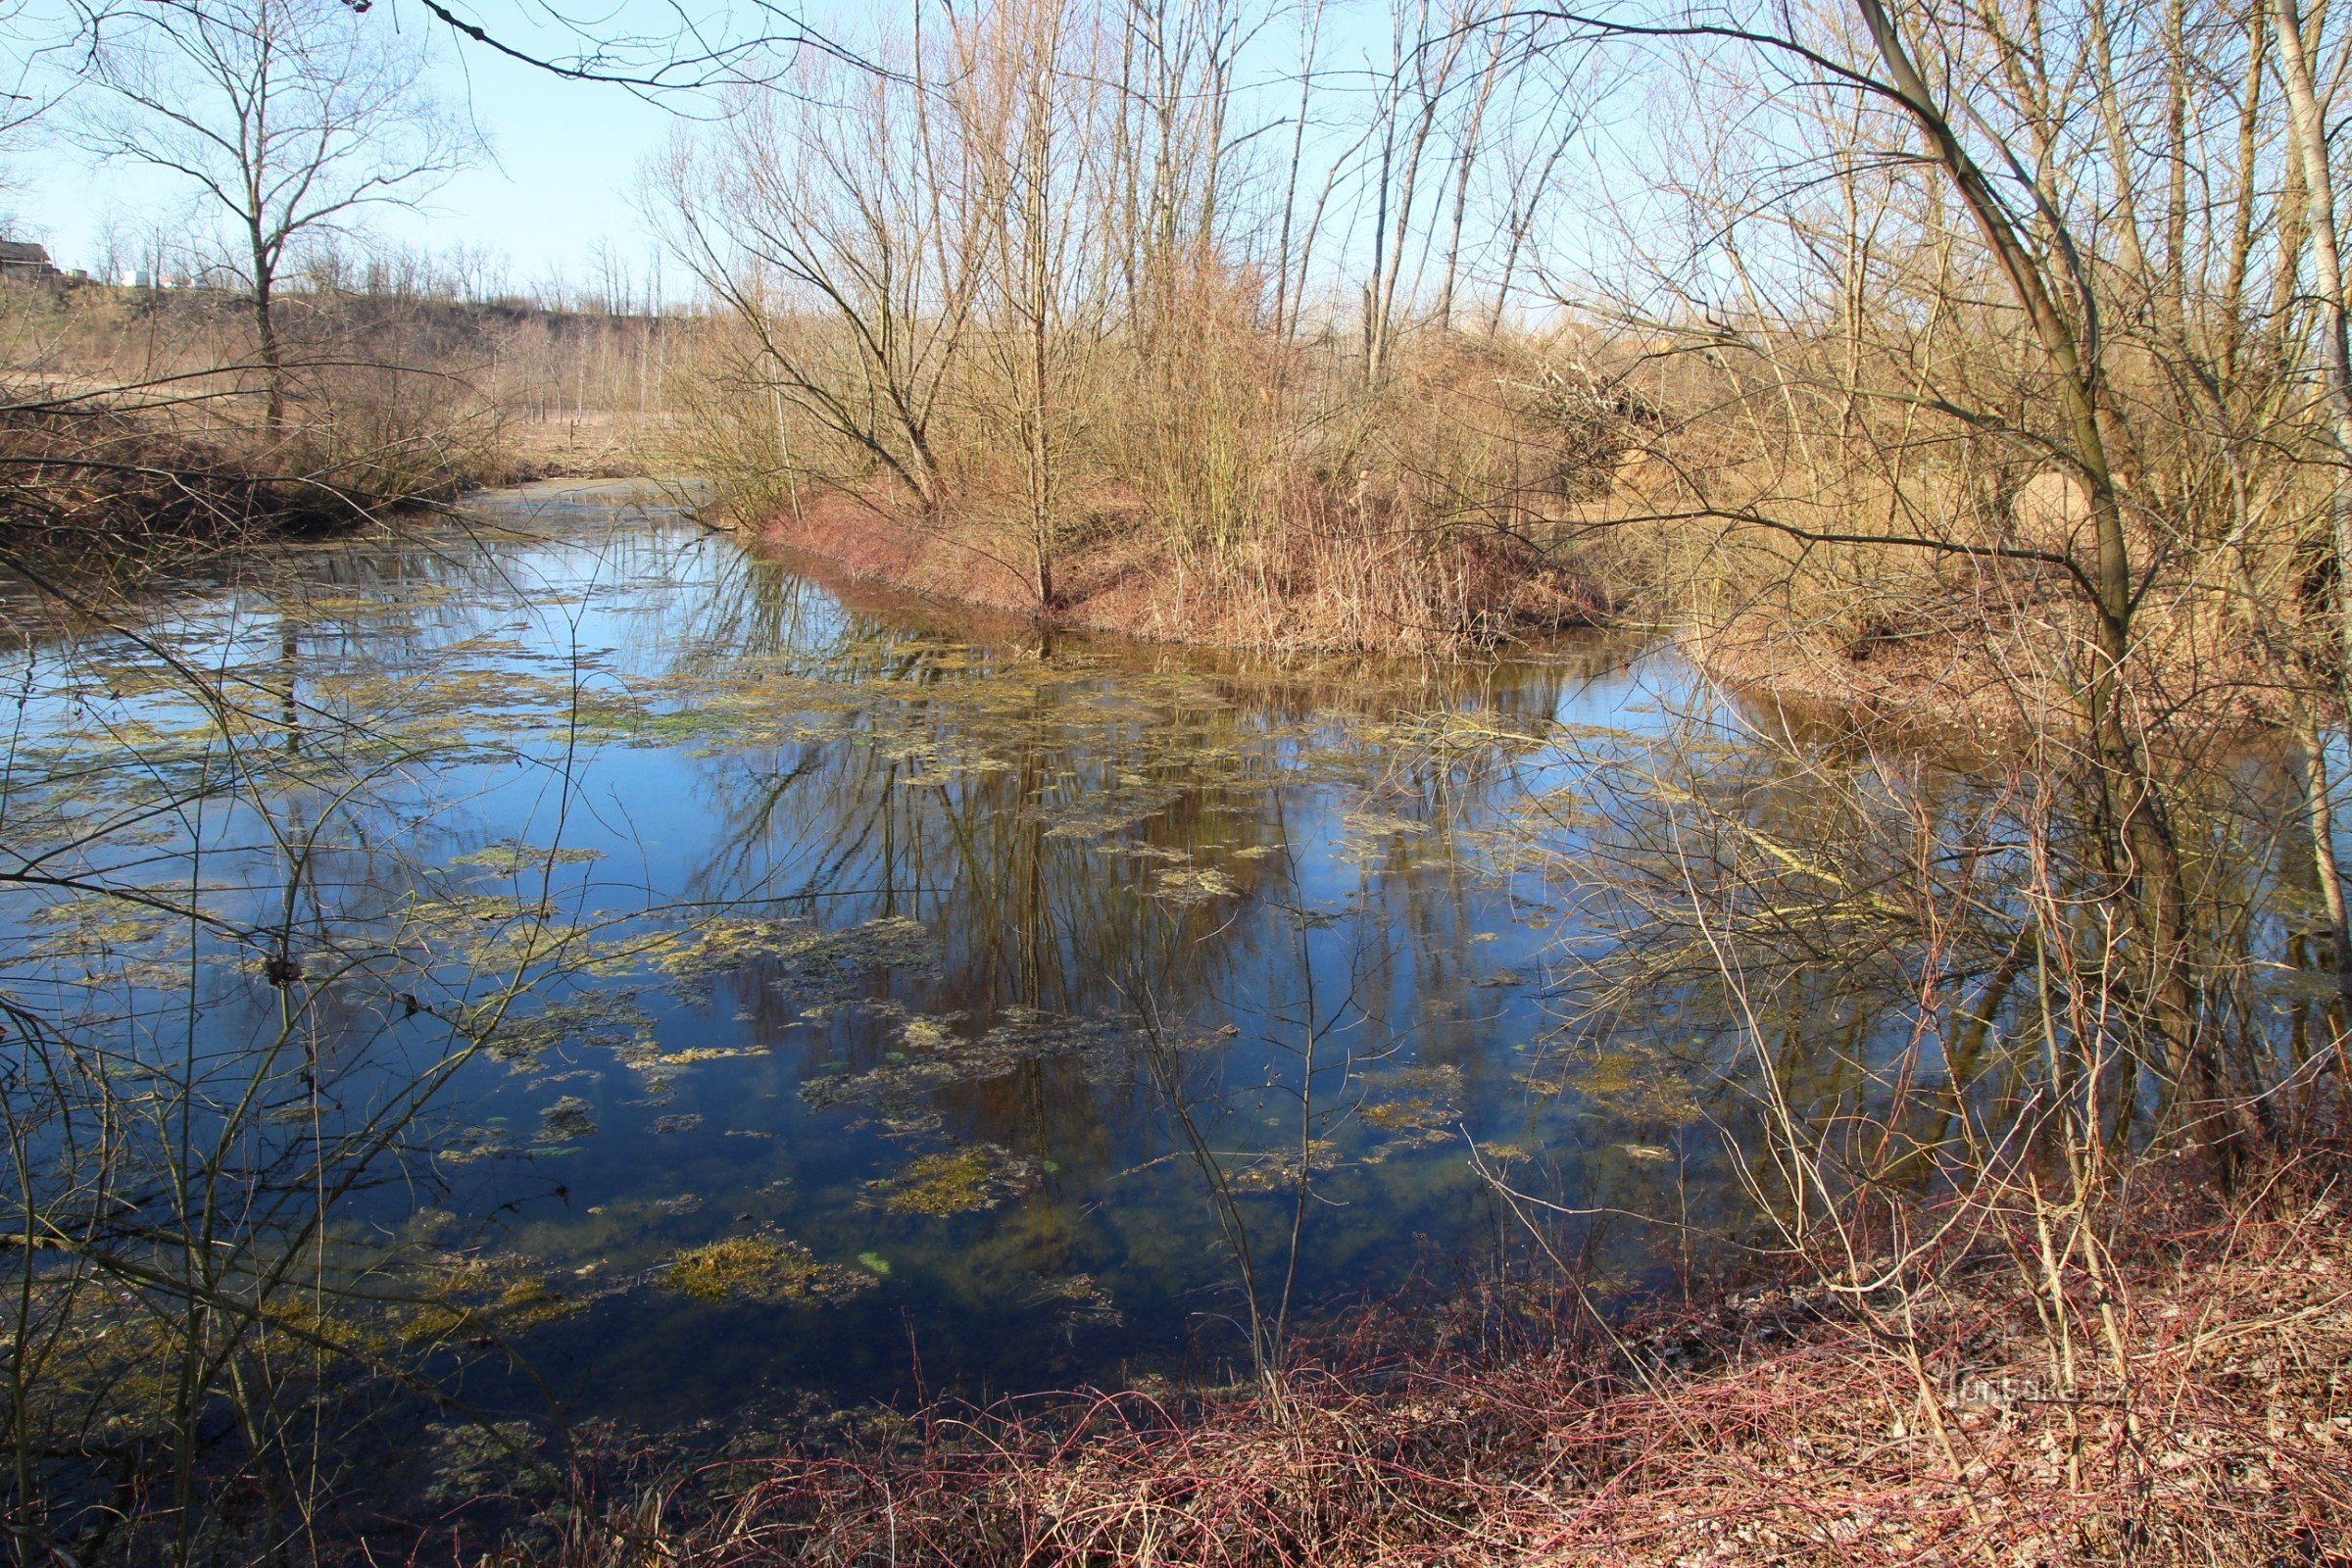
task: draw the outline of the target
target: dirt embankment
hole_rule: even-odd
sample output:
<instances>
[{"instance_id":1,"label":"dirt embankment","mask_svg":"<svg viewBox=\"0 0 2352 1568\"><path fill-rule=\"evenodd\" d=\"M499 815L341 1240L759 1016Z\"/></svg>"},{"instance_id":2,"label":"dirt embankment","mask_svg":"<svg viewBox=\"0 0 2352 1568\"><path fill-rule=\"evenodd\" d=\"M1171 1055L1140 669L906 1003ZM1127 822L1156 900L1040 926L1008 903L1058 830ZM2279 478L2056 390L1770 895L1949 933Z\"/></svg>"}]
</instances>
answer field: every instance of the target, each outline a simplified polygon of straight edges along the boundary
<instances>
[{"instance_id":1,"label":"dirt embankment","mask_svg":"<svg viewBox=\"0 0 2352 1568\"><path fill-rule=\"evenodd\" d=\"M1046 618L1061 626L1162 641L1242 648L1381 652L1439 652L1497 644L1567 626L1597 624L1607 609L1603 596L1514 535L1465 530L1439 540L1421 532L1386 531L1375 520L1349 515L1305 515L1277 537L1253 537L1213 548L1187 545L1142 518L1104 519L1061 546L1052 564L1054 602ZM1041 611L1034 553L1016 531L965 521L939 522L828 493L759 519L752 530L765 542L824 560L849 574L920 595L1036 618Z\"/></svg>"}]
</instances>

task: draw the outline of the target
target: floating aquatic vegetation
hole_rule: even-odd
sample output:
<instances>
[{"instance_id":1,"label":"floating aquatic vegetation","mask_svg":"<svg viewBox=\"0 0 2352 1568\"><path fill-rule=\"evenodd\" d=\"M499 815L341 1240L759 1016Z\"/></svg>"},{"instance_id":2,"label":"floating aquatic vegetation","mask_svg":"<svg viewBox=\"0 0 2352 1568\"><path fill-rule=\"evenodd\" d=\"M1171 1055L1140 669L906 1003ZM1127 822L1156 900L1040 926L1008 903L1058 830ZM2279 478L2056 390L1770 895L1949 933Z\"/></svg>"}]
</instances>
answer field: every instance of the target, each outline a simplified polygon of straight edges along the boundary
<instances>
[{"instance_id":1,"label":"floating aquatic vegetation","mask_svg":"<svg viewBox=\"0 0 2352 1568\"><path fill-rule=\"evenodd\" d=\"M902 1043L909 1052L933 1052L948 1049L956 1043L956 1037L950 1026L950 1017L915 1015L908 1017L902 1023L900 1037Z\"/></svg>"},{"instance_id":2,"label":"floating aquatic vegetation","mask_svg":"<svg viewBox=\"0 0 2352 1568\"><path fill-rule=\"evenodd\" d=\"M1397 1067L1369 1078L1357 1119L1385 1136L1384 1147L1375 1152L1374 1162L1398 1150L1449 1143L1463 1114L1464 1078L1459 1067L1449 1064L1416 1064Z\"/></svg>"},{"instance_id":3,"label":"floating aquatic vegetation","mask_svg":"<svg viewBox=\"0 0 2352 1568\"><path fill-rule=\"evenodd\" d=\"M694 1131L702 1126L705 1118L700 1113L675 1113L662 1115L654 1121L651 1129L656 1135L686 1133Z\"/></svg>"},{"instance_id":4,"label":"floating aquatic vegetation","mask_svg":"<svg viewBox=\"0 0 2352 1568\"><path fill-rule=\"evenodd\" d=\"M937 1110L891 1099L876 1106L876 1119L883 1136L903 1144L925 1142L943 1136L945 1132L945 1119ZM852 1121L850 1127L867 1125L861 1121Z\"/></svg>"},{"instance_id":5,"label":"floating aquatic vegetation","mask_svg":"<svg viewBox=\"0 0 2352 1568\"><path fill-rule=\"evenodd\" d=\"M895 1177L868 1182L869 1202L895 1212L940 1217L988 1209L1033 1189L1041 1173L1036 1163L992 1143L978 1143L953 1152L924 1154L912 1160Z\"/></svg>"},{"instance_id":6,"label":"floating aquatic vegetation","mask_svg":"<svg viewBox=\"0 0 2352 1568\"><path fill-rule=\"evenodd\" d=\"M1024 808L1019 814L1021 821L1043 825L1047 839L1093 840L1106 839L1134 827L1160 812L1182 798L1183 790L1172 785L1146 784L1141 787L1120 789L1103 795L1084 797L1074 802L1041 801Z\"/></svg>"},{"instance_id":7,"label":"floating aquatic vegetation","mask_svg":"<svg viewBox=\"0 0 2352 1568\"><path fill-rule=\"evenodd\" d=\"M1666 1162L1674 1157L1671 1150L1659 1146L1630 1143L1616 1146L1629 1160L1644 1164Z\"/></svg>"},{"instance_id":8,"label":"floating aquatic vegetation","mask_svg":"<svg viewBox=\"0 0 2352 1568\"><path fill-rule=\"evenodd\" d=\"M1150 890L1153 897L1180 906L1191 906L1208 903L1239 892L1239 886L1224 872L1213 867L1182 866L1164 870L1153 876Z\"/></svg>"},{"instance_id":9,"label":"floating aquatic vegetation","mask_svg":"<svg viewBox=\"0 0 2352 1568\"><path fill-rule=\"evenodd\" d=\"M584 966L601 955L590 931L558 918L547 902L529 902L508 895L416 896L404 910L404 946L420 950L428 961L456 963L471 971L514 973L566 956Z\"/></svg>"},{"instance_id":10,"label":"floating aquatic vegetation","mask_svg":"<svg viewBox=\"0 0 2352 1568\"><path fill-rule=\"evenodd\" d=\"M673 1291L704 1301L745 1300L771 1305L830 1305L844 1301L878 1283L874 1273L818 1262L804 1245L776 1235L758 1235L725 1239L678 1253L658 1275L660 1282Z\"/></svg>"},{"instance_id":11,"label":"floating aquatic vegetation","mask_svg":"<svg viewBox=\"0 0 2352 1568\"><path fill-rule=\"evenodd\" d=\"M1391 728L1390 743L1434 753L1509 757L1552 745L1576 728L1588 733L1612 733L1593 730L1589 726L1573 727L1525 716L1503 717L1492 711L1442 707L1398 716Z\"/></svg>"},{"instance_id":12,"label":"floating aquatic vegetation","mask_svg":"<svg viewBox=\"0 0 2352 1568\"><path fill-rule=\"evenodd\" d=\"M1364 1126L1373 1126L1386 1133L1397 1133L1399 1143L1446 1143L1452 1136L1453 1121L1460 1118L1460 1107L1428 1096L1414 1096L1403 1101L1387 1101L1378 1104L1368 1104L1358 1113L1364 1120Z\"/></svg>"},{"instance_id":13,"label":"floating aquatic vegetation","mask_svg":"<svg viewBox=\"0 0 2352 1568\"><path fill-rule=\"evenodd\" d=\"M702 1206L702 1200L697 1194L683 1193L668 1199L656 1200L647 1205L650 1212L662 1217L683 1217L698 1211Z\"/></svg>"},{"instance_id":14,"label":"floating aquatic vegetation","mask_svg":"<svg viewBox=\"0 0 2352 1568\"><path fill-rule=\"evenodd\" d=\"M827 929L804 918L723 917L701 922L646 949L639 961L671 977L694 995L702 982L763 961L786 971L770 978L771 988L808 1005L853 999L868 970L928 968L936 959L936 944L921 923L902 916L887 916L847 927Z\"/></svg>"},{"instance_id":15,"label":"floating aquatic vegetation","mask_svg":"<svg viewBox=\"0 0 2352 1568\"><path fill-rule=\"evenodd\" d=\"M558 1292L519 1257L466 1258L432 1275L398 1326L399 1337L408 1344L421 1344L485 1334L517 1335L580 1310L583 1303Z\"/></svg>"},{"instance_id":16,"label":"floating aquatic vegetation","mask_svg":"<svg viewBox=\"0 0 2352 1568\"><path fill-rule=\"evenodd\" d=\"M540 1112L542 1125L535 1141L543 1145L569 1143L595 1134L598 1129L590 1114L594 1106L587 1101L574 1096L565 1096Z\"/></svg>"},{"instance_id":17,"label":"floating aquatic vegetation","mask_svg":"<svg viewBox=\"0 0 2352 1568\"><path fill-rule=\"evenodd\" d=\"M1351 835L1363 837L1396 836L1416 837L1433 831L1434 824L1429 821L1366 808L1348 812L1341 819L1344 830Z\"/></svg>"},{"instance_id":18,"label":"floating aquatic vegetation","mask_svg":"<svg viewBox=\"0 0 2352 1568\"><path fill-rule=\"evenodd\" d=\"M578 1303L557 1292L543 1279L527 1278L513 1282L502 1291L495 1304L495 1310L509 1331L520 1331L578 1311Z\"/></svg>"},{"instance_id":19,"label":"floating aquatic vegetation","mask_svg":"<svg viewBox=\"0 0 2352 1568\"><path fill-rule=\"evenodd\" d=\"M744 1057L758 1054L747 1048L689 1048L675 1052L661 1052L650 1037L620 1054L622 1062L637 1074L646 1091L644 1099L633 1103L663 1103L674 1096L674 1081L693 1066L711 1061Z\"/></svg>"},{"instance_id":20,"label":"floating aquatic vegetation","mask_svg":"<svg viewBox=\"0 0 2352 1568\"><path fill-rule=\"evenodd\" d=\"M1391 1068L1374 1080L1388 1089L1419 1094L1432 1094L1457 1100L1465 1091L1463 1070L1453 1063L1408 1063Z\"/></svg>"},{"instance_id":21,"label":"floating aquatic vegetation","mask_svg":"<svg viewBox=\"0 0 2352 1568\"><path fill-rule=\"evenodd\" d=\"M849 1102L888 1104L954 1085L985 1081L1005 1075L1031 1062L1067 1057L1100 1057L1129 1045L1137 1038L1132 1031L1108 1020L1072 1018L1022 1008L1006 1008L998 1025L976 1040L954 1035L946 1018L914 1017L902 1023L900 1037L906 1059L854 1074L835 1074L809 1080L801 1087L804 1100L819 1108Z\"/></svg>"},{"instance_id":22,"label":"floating aquatic vegetation","mask_svg":"<svg viewBox=\"0 0 2352 1568\"><path fill-rule=\"evenodd\" d=\"M1053 1305L1065 1330L1081 1327L1115 1327L1124 1323L1124 1316L1109 1294L1088 1274L1080 1273L1062 1276L1040 1276L1036 1282L1036 1289L1030 1299L1033 1303Z\"/></svg>"},{"instance_id":23,"label":"floating aquatic vegetation","mask_svg":"<svg viewBox=\"0 0 2352 1568\"><path fill-rule=\"evenodd\" d=\"M749 1056L756 1053L744 1048L688 1048L677 1052L658 1053L647 1058L645 1064L676 1068L711 1061Z\"/></svg>"},{"instance_id":24,"label":"floating aquatic vegetation","mask_svg":"<svg viewBox=\"0 0 2352 1568\"><path fill-rule=\"evenodd\" d=\"M32 911L29 923L47 933L31 947L30 956L45 958L102 956L148 946L184 922L175 921L143 904L104 894L94 894L51 903ZM172 899L185 898L185 888L167 890Z\"/></svg>"},{"instance_id":25,"label":"floating aquatic vegetation","mask_svg":"<svg viewBox=\"0 0 2352 1568\"><path fill-rule=\"evenodd\" d=\"M548 867L592 863L605 858L603 851L584 848L540 848L516 841L502 841L451 858L448 863L455 866L478 867L502 874L513 875Z\"/></svg>"},{"instance_id":26,"label":"floating aquatic vegetation","mask_svg":"<svg viewBox=\"0 0 2352 1568\"><path fill-rule=\"evenodd\" d=\"M483 1041L488 1054L521 1072L535 1069L541 1057L554 1048L569 1045L626 1053L653 1048L654 1022L636 1002L634 992L596 992L577 1000L549 1004L523 1016L494 1003L475 1006L461 1018L460 1030Z\"/></svg>"},{"instance_id":27,"label":"floating aquatic vegetation","mask_svg":"<svg viewBox=\"0 0 2352 1568\"><path fill-rule=\"evenodd\" d=\"M1434 1131L1442 1135L1459 1115L1459 1107L1446 1100L1421 1095L1366 1105L1358 1113L1367 1125L1386 1131L1425 1135Z\"/></svg>"},{"instance_id":28,"label":"floating aquatic vegetation","mask_svg":"<svg viewBox=\"0 0 2352 1568\"><path fill-rule=\"evenodd\" d=\"M441 1503L465 1503L492 1494L508 1495L540 1492L549 1484L543 1468L533 1461L544 1441L528 1424L517 1420L486 1424L472 1423L433 1424L435 1443L431 1455L431 1478L426 1488L427 1499Z\"/></svg>"},{"instance_id":29,"label":"floating aquatic vegetation","mask_svg":"<svg viewBox=\"0 0 2352 1568\"><path fill-rule=\"evenodd\" d=\"M497 1127L470 1127L459 1131L438 1153L439 1159L447 1163L464 1164L514 1152L506 1129Z\"/></svg>"},{"instance_id":30,"label":"floating aquatic vegetation","mask_svg":"<svg viewBox=\"0 0 2352 1568\"><path fill-rule=\"evenodd\" d=\"M1331 1168L1337 1164L1339 1152L1335 1144L1326 1140L1310 1140L1303 1152L1294 1148L1259 1154L1228 1176L1228 1185L1235 1193L1266 1193L1293 1189L1315 1172Z\"/></svg>"},{"instance_id":31,"label":"floating aquatic vegetation","mask_svg":"<svg viewBox=\"0 0 2352 1568\"><path fill-rule=\"evenodd\" d=\"M657 1064L631 1063L636 1069L646 1093L638 1099L620 1102L628 1105L652 1105L665 1103L676 1096L673 1080L686 1069L661 1066Z\"/></svg>"},{"instance_id":32,"label":"floating aquatic vegetation","mask_svg":"<svg viewBox=\"0 0 2352 1568\"><path fill-rule=\"evenodd\" d=\"M1611 1119L1647 1127L1678 1127L1698 1119L1704 1112L1684 1069L1660 1046L1633 1039L1620 1039L1604 1050L1573 1051L1558 1059L1540 1064L1521 1076L1521 1082L1540 1095L1574 1091Z\"/></svg>"}]
</instances>

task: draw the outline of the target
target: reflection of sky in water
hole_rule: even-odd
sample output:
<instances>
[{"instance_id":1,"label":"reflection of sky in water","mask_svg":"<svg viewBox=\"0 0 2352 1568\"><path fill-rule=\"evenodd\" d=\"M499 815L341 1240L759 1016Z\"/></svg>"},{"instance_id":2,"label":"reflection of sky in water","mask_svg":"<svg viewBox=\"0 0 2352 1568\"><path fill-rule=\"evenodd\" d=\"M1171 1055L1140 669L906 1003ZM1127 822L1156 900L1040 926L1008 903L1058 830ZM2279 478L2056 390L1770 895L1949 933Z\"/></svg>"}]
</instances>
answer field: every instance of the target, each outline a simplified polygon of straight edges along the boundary
<instances>
[{"instance_id":1,"label":"reflection of sky in water","mask_svg":"<svg viewBox=\"0 0 2352 1568\"><path fill-rule=\"evenodd\" d=\"M531 1339L538 1368L568 1406L660 1420L733 1407L765 1390L904 1393L917 1353L928 1385L985 1392L1222 1366L1240 1350L1234 1264L1131 1033L1141 1007L1165 1018L1189 1110L1235 1182L1262 1279L1281 1282L1301 1136L1316 1141L1297 1287L1302 1316L1471 1259L1502 1230L1467 1157L1474 1142L1570 1197L1672 1176L1623 1159L1617 1131L1519 1081L1543 1030L1542 956L1560 942L1570 890L1503 869L1494 839L1529 794L1574 781L1546 725L1642 726L1672 666L1645 669L1596 642L1495 667L1430 668L1064 645L1042 660L1010 638L962 642L938 617L838 597L677 521L553 505L486 514L532 530L297 551L269 584L192 597L157 624L174 658L226 678L256 782L149 836L155 881L193 831L224 915L258 919L283 902L290 843L326 821L297 887L309 965L394 972L381 941L407 919L400 959L433 967L421 1020L327 993L319 1011L353 1105L447 1044L429 1025L495 990L468 962L512 960L515 911L540 912L572 933L511 1017L566 1009L534 1053L470 1062L438 1101L444 1156L362 1202L387 1228L428 1204L449 1243L475 1238L590 1305ZM181 781L229 766L226 752L169 738L182 700L141 684L155 660L97 638L34 648L26 728L68 759L143 720L145 754ZM867 1286L829 1307L694 1300L646 1281L677 1250L743 1235L789 1238ZM75 1005L160 1039L186 1027L223 1054L269 1027L277 996L224 963L206 970L198 1005L95 993ZM726 922L714 949L631 947L705 917ZM1618 1263L1642 1272L1650 1243L1625 1235Z\"/></svg>"}]
</instances>

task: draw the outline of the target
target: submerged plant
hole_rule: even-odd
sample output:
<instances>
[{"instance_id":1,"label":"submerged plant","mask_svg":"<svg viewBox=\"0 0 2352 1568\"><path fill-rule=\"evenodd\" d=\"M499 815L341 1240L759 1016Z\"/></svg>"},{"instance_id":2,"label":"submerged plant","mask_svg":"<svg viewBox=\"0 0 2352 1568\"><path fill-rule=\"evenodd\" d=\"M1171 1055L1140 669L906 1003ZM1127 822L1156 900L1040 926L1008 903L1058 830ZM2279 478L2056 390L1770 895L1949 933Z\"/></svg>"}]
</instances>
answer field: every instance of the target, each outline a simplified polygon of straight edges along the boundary
<instances>
[{"instance_id":1,"label":"submerged plant","mask_svg":"<svg viewBox=\"0 0 2352 1568\"><path fill-rule=\"evenodd\" d=\"M542 1125L536 1141L542 1144L559 1144L572 1142L595 1134L598 1128L590 1113L593 1107L590 1102L577 1097L566 1096L541 1110Z\"/></svg>"},{"instance_id":2,"label":"submerged plant","mask_svg":"<svg viewBox=\"0 0 2352 1568\"><path fill-rule=\"evenodd\" d=\"M1134 1045L1135 1031L1116 1021L1061 1016L1026 1007L1004 1008L998 1025L975 1040L955 1034L945 1017L911 1016L901 1025L899 1059L861 1073L834 1075L810 1080L800 1090L805 1102L819 1107L848 1103L890 1105L910 1102L915 1096L952 1086L999 1079L1034 1062L1072 1057L1093 1063Z\"/></svg>"},{"instance_id":3,"label":"submerged plant","mask_svg":"<svg viewBox=\"0 0 2352 1568\"><path fill-rule=\"evenodd\" d=\"M896 1177L868 1182L869 1200L892 1212L940 1217L988 1209L1033 1189L1040 1176L1038 1164L992 1143L980 1143L956 1151L922 1155L909 1162Z\"/></svg>"},{"instance_id":4,"label":"submerged plant","mask_svg":"<svg viewBox=\"0 0 2352 1568\"><path fill-rule=\"evenodd\" d=\"M878 1283L874 1275L856 1269L819 1263L804 1245L772 1234L723 1239L677 1254L657 1276L664 1287L693 1298L710 1301L745 1300L768 1305L831 1305L844 1301Z\"/></svg>"},{"instance_id":5,"label":"submerged plant","mask_svg":"<svg viewBox=\"0 0 2352 1568\"><path fill-rule=\"evenodd\" d=\"M533 1460L544 1440L524 1421L503 1421L492 1424L443 1423L432 1426L435 1442L431 1456L431 1478L424 1492L429 1500L444 1504L469 1502L487 1495L543 1492L549 1483L544 1472Z\"/></svg>"},{"instance_id":6,"label":"submerged plant","mask_svg":"<svg viewBox=\"0 0 2352 1568\"><path fill-rule=\"evenodd\" d=\"M1383 1136L1365 1158L1377 1164L1398 1150L1429 1147L1451 1142L1464 1116L1464 1079L1459 1068L1450 1064L1401 1066L1372 1078L1357 1111L1357 1119Z\"/></svg>"},{"instance_id":7,"label":"submerged plant","mask_svg":"<svg viewBox=\"0 0 2352 1568\"><path fill-rule=\"evenodd\" d=\"M500 874L514 875L543 868L592 863L605 858L603 852L585 848L542 848L515 841L503 841L450 858L449 865L478 867Z\"/></svg>"},{"instance_id":8,"label":"submerged plant","mask_svg":"<svg viewBox=\"0 0 2352 1568\"><path fill-rule=\"evenodd\" d=\"M1039 1277L1031 1298L1034 1303L1052 1306L1065 1333L1083 1327L1117 1327L1124 1323L1124 1315L1108 1293L1090 1274L1078 1274Z\"/></svg>"}]
</instances>

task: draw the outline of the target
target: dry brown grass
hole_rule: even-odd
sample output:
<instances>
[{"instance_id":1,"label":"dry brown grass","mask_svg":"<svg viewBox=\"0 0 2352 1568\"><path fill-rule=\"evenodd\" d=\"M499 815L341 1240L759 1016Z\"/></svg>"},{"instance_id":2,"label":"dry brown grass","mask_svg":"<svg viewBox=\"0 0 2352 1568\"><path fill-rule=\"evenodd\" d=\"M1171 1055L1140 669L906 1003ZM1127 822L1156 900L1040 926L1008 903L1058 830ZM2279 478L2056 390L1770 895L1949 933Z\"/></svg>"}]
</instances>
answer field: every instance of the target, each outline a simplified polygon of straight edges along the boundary
<instances>
[{"instance_id":1,"label":"dry brown grass","mask_svg":"<svg viewBox=\"0 0 2352 1568\"><path fill-rule=\"evenodd\" d=\"M325 477L261 471L246 454L96 406L79 406L61 411L0 412L0 546L20 567L33 559L119 567L126 555L178 544L228 545L280 533L341 527L368 514L370 498Z\"/></svg>"},{"instance_id":2,"label":"dry brown grass","mask_svg":"<svg viewBox=\"0 0 2352 1568\"><path fill-rule=\"evenodd\" d=\"M1001 442L983 439L956 415L942 415L943 498L922 508L812 432L794 425L788 469L768 393L702 367L705 397L664 461L714 479L721 509L749 530L835 562L855 574L924 594L1148 639L1282 651L1444 652L1480 648L1605 617L1615 606L1588 552L1562 540L1582 490L1617 463L1616 434L1545 400L1543 369L1556 343L1422 334L1399 345L1392 377L1368 390L1342 349L1326 344L1281 348L1251 322L1209 320L1171 366L1128 343L1105 348L1083 426L1068 444L1063 514L1052 546L1054 604L1039 606L1031 526ZM723 360L724 325L712 327L711 355Z\"/></svg>"},{"instance_id":3,"label":"dry brown grass","mask_svg":"<svg viewBox=\"0 0 2352 1568\"><path fill-rule=\"evenodd\" d=\"M1509 533L1465 530L1445 540L1345 511L1296 514L1280 532L1258 533L1217 551L1188 549L1183 541L1136 519L1101 524L1073 543L1055 569L1060 602L1053 617L1058 624L1160 641L1275 651L1441 652L1496 644L1566 626L1597 624L1608 609L1598 590ZM852 575L928 596L1014 613L1035 614L1035 593L1021 570L1018 538L968 518L950 526L835 493L813 496L760 522L760 538L821 558Z\"/></svg>"},{"instance_id":4,"label":"dry brown grass","mask_svg":"<svg viewBox=\"0 0 2352 1568\"><path fill-rule=\"evenodd\" d=\"M289 374L287 420L273 429L265 420L249 310L239 294L210 289L152 291L90 285L64 290L0 290L0 523L17 542L228 540L284 528L322 525L414 500L445 500L479 485L549 476L605 477L646 473L647 452L663 446L662 367L673 342L692 332L686 320L470 303L436 295L315 289L286 296L282 323Z\"/></svg>"},{"instance_id":5,"label":"dry brown grass","mask_svg":"<svg viewBox=\"0 0 2352 1568\"><path fill-rule=\"evenodd\" d=\"M1707 1308L1652 1313L1612 1331L1572 1312L1585 1329L1545 1348L1483 1354L1455 1346L1381 1355L1370 1348L1407 1319L1388 1318L1290 1378L1280 1410L1241 1393L1171 1402L1135 1394L1050 1396L975 1412L935 1411L896 1428L902 1442L733 1459L654 1485L605 1479L544 1526L552 1533L484 1562L748 1568L756 1564L2344 1564L2352 1523L2352 1235L2341 1152L2312 1155L2226 1202L2178 1170L2136 1180L2108 1238L2117 1266L2104 1290L2069 1271L2062 1336L2034 1275L2034 1229L2016 1194L1978 1199L1911 1305L1934 1403L1909 1360L1838 1293L1814 1285L1727 1292Z\"/></svg>"},{"instance_id":6,"label":"dry brown grass","mask_svg":"<svg viewBox=\"0 0 2352 1568\"><path fill-rule=\"evenodd\" d=\"M672 443L663 417L612 411L515 418L505 425L507 477L514 481L559 478L619 478L647 476L662 467L656 455Z\"/></svg>"}]
</instances>

